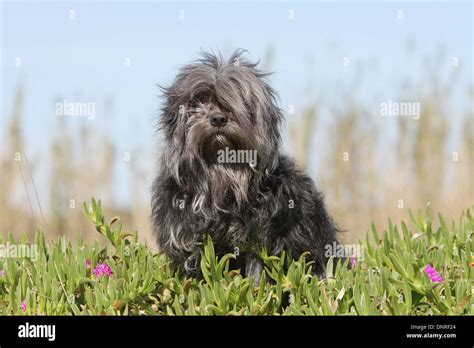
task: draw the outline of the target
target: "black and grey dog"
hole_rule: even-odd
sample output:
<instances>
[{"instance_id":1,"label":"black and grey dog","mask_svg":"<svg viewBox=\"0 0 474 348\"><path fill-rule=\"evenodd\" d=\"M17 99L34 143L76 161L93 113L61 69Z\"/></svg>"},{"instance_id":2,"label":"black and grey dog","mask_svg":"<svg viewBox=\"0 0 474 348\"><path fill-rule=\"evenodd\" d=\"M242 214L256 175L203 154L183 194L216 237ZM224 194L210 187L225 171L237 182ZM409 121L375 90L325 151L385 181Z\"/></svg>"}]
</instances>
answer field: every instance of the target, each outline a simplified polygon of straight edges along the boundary
<instances>
[{"instance_id":1,"label":"black and grey dog","mask_svg":"<svg viewBox=\"0 0 474 348\"><path fill-rule=\"evenodd\" d=\"M207 235L211 235L218 255L240 251L235 266L241 268L244 274L259 279L263 268L262 263L254 252L265 247L272 256L285 251L295 258L308 251L315 262L314 269L317 274L323 274L326 265L325 246L335 245L338 230L325 208L323 198L310 178L296 168L294 162L280 151L280 125L283 119L282 111L277 106L277 94L265 80L267 74L257 69L255 64L242 58L243 50L237 50L226 63L220 55L204 52L201 59L183 67L170 87L162 88L165 99L159 126L164 132L166 143L161 161L161 170L153 185L152 200L153 229L160 249L171 258L176 266L183 266L189 274L199 274L200 254Z\"/></svg>"}]
</instances>

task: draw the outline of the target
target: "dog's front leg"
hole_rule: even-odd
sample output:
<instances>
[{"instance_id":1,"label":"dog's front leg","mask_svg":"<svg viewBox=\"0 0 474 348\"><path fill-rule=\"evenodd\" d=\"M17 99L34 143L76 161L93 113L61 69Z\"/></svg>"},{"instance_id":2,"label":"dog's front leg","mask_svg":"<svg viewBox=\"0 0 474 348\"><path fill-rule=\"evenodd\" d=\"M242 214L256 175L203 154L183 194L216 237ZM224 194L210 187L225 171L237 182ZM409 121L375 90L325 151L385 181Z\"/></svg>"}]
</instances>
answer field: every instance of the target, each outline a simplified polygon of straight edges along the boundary
<instances>
[{"instance_id":1,"label":"dog's front leg","mask_svg":"<svg viewBox=\"0 0 474 348\"><path fill-rule=\"evenodd\" d=\"M252 253L247 253L245 257L245 276L248 277L253 277L254 279L254 283L259 285L261 276L263 269L263 263L261 259L256 255Z\"/></svg>"}]
</instances>

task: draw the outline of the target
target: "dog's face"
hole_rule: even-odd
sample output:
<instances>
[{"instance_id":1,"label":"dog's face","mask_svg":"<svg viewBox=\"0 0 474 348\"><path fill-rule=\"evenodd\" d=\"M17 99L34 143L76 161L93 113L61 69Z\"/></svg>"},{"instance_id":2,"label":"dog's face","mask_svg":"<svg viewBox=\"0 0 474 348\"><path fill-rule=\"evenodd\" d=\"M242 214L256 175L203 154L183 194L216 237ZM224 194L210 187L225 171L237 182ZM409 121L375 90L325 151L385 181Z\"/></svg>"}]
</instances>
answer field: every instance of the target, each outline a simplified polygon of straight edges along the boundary
<instances>
[{"instance_id":1,"label":"dog's face","mask_svg":"<svg viewBox=\"0 0 474 348\"><path fill-rule=\"evenodd\" d=\"M218 151L227 148L233 150L256 150L260 167L267 169L275 164L280 139L279 128L282 117L280 109L276 105L276 94L264 80L265 74L255 68L256 64L250 63L240 58L242 51L238 51L226 62L213 55L204 53L202 59L186 66L182 69L171 86L163 89L166 99L160 126L165 132L169 150L180 157L182 161L198 162L203 165L216 164Z\"/></svg>"},{"instance_id":2,"label":"dog's face","mask_svg":"<svg viewBox=\"0 0 474 348\"><path fill-rule=\"evenodd\" d=\"M218 151L227 148L235 150L253 150L257 148L256 138L252 135L255 131L255 123L251 114L246 108L240 110L231 106L228 101L215 91L215 87L210 85L211 81L208 81L203 84L203 90L189 97L188 105L182 106L180 118L185 125L185 146L187 151L196 151L196 155L200 156L208 163L216 163Z\"/></svg>"}]
</instances>

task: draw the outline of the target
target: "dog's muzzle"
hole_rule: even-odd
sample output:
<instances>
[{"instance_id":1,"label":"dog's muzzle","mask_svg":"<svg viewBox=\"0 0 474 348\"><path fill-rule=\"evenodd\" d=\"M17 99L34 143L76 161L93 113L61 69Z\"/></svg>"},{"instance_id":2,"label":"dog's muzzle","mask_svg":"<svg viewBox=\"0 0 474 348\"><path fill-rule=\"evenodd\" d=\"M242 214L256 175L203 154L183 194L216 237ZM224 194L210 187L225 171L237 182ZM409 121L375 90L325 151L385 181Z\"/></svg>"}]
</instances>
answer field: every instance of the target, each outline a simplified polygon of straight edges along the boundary
<instances>
[{"instance_id":1,"label":"dog's muzzle","mask_svg":"<svg viewBox=\"0 0 474 348\"><path fill-rule=\"evenodd\" d=\"M224 127L227 123L228 119L226 115L221 113L216 113L210 116L210 122L213 127L218 127L216 128Z\"/></svg>"}]
</instances>

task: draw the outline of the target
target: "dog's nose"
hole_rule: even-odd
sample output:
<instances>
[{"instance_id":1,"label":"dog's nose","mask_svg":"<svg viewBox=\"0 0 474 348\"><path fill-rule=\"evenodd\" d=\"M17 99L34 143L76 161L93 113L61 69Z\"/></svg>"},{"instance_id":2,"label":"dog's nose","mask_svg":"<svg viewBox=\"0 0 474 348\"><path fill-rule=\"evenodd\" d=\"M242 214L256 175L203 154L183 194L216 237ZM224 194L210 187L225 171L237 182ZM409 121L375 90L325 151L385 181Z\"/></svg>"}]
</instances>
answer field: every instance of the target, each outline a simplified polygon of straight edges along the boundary
<instances>
[{"instance_id":1,"label":"dog's nose","mask_svg":"<svg viewBox=\"0 0 474 348\"><path fill-rule=\"evenodd\" d=\"M228 118L227 120L227 116L221 113L214 113L210 118L210 122L213 127L223 127L226 125Z\"/></svg>"}]
</instances>

